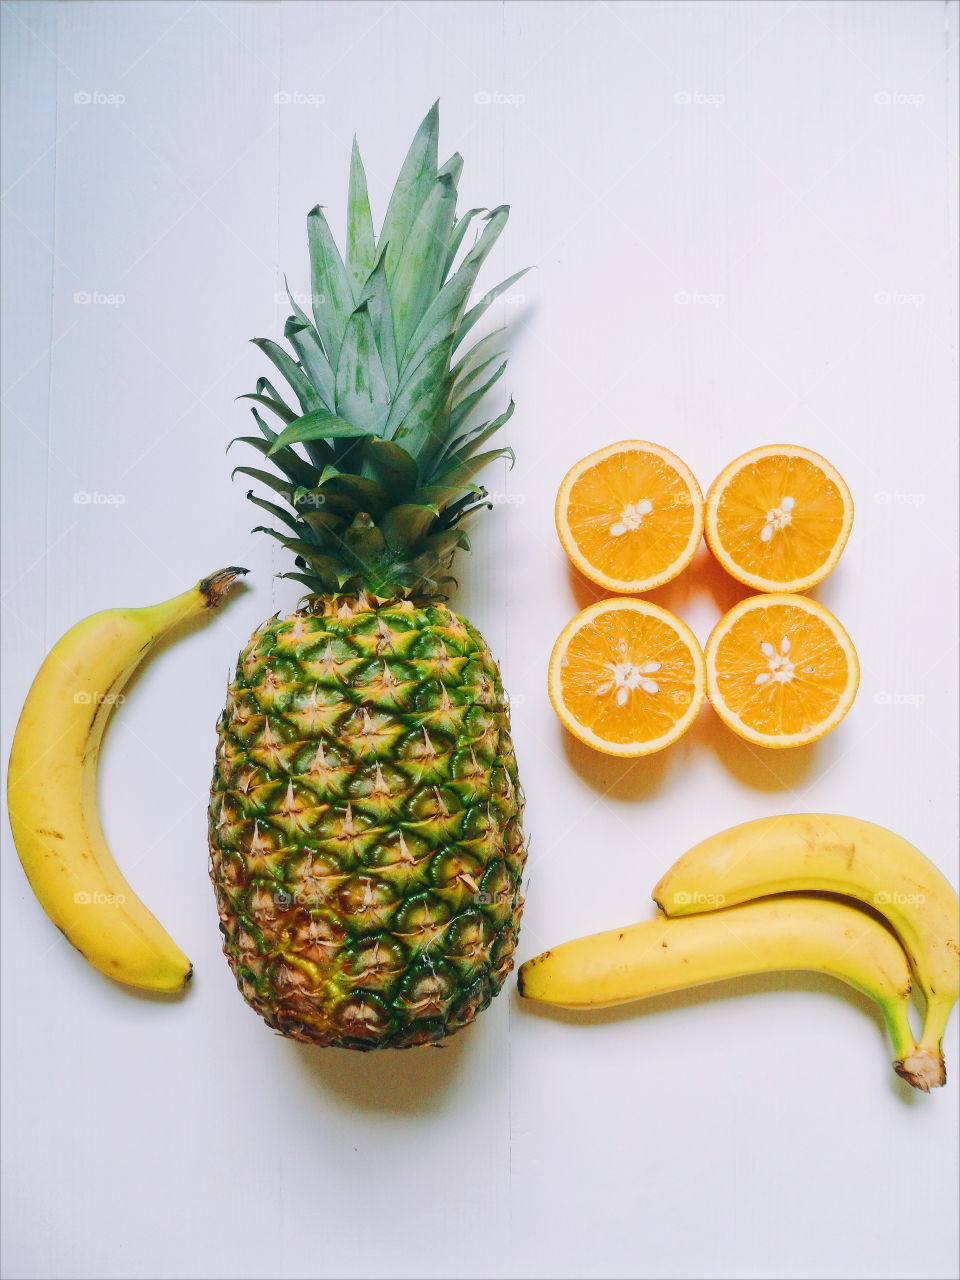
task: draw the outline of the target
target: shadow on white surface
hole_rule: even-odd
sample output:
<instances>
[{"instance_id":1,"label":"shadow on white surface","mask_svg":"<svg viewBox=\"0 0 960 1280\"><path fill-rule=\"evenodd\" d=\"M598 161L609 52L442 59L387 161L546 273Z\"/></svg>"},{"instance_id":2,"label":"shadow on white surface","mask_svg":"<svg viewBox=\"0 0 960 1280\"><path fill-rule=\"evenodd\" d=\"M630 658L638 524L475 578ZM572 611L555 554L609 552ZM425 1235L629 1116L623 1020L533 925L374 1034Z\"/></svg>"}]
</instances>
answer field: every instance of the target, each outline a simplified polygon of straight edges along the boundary
<instances>
[{"instance_id":1,"label":"shadow on white surface","mask_svg":"<svg viewBox=\"0 0 960 1280\"><path fill-rule=\"evenodd\" d=\"M859 1010L873 1022L880 1040L882 1052L890 1063L890 1047L882 1014L874 1002L838 979L814 972L780 972L739 977L657 996L614 1007L594 1010L569 1010L523 999L514 984L513 999L523 1015L547 1019L583 1028L657 1016L661 1017L708 1002L747 998L775 992L812 992L840 998ZM923 1096L894 1073L890 1066L888 1084L892 1093L906 1105L917 1105ZM761 1020L757 1018L756 1051L761 1052L763 1032ZM844 1071L843 1063L827 1064L827 1070ZM747 1047L741 1044L736 1051L742 1051ZM854 1070L857 1064L850 1063L850 1071Z\"/></svg>"},{"instance_id":2,"label":"shadow on white surface","mask_svg":"<svg viewBox=\"0 0 960 1280\"><path fill-rule=\"evenodd\" d=\"M722 722L709 708L692 727L691 734L712 750L737 781L757 791L790 791L801 786L810 777L822 754L821 741L802 746L776 750L752 744L740 738Z\"/></svg>"},{"instance_id":3,"label":"shadow on white surface","mask_svg":"<svg viewBox=\"0 0 960 1280\"><path fill-rule=\"evenodd\" d=\"M191 973L191 978L179 992L165 992L148 990L134 987L114 979L108 975L102 975L113 990L127 997L152 1003L171 1005L181 1004L190 998L194 985ZM90 962L83 960L85 964Z\"/></svg>"},{"instance_id":4,"label":"shadow on white surface","mask_svg":"<svg viewBox=\"0 0 960 1280\"><path fill-rule=\"evenodd\" d=\"M711 750L736 780L755 791L767 792L794 791L810 778L816 766L825 766L820 742L783 750L766 749L746 742L729 730L707 704L682 740L655 754L630 760L607 756L585 744L558 725L564 752L571 767L585 782L607 798L623 801L644 801L652 799L665 784L670 774L690 764L693 757L705 749Z\"/></svg>"},{"instance_id":5,"label":"shadow on white surface","mask_svg":"<svg viewBox=\"0 0 960 1280\"><path fill-rule=\"evenodd\" d=\"M689 566L674 579L655 589L634 594L686 618L690 605L701 597L710 601L717 612L717 619L741 600L757 592L732 578L713 556L706 544L702 542ZM598 601L616 595L586 578L568 561L568 582L578 611Z\"/></svg>"},{"instance_id":6,"label":"shadow on white surface","mask_svg":"<svg viewBox=\"0 0 960 1280\"><path fill-rule=\"evenodd\" d=\"M623 801L643 801L651 799L664 783L671 761L671 753L683 744L678 743L673 747L649 756L629 760L605 755L577 739L558 723L563 749L571 768L589 785L607 799Z\"/></svg>"},{"instance_id":7,"label":"shadow on white surface","mask_svg":"<svg viewBox=\"0 0 960 1280\"><path fill-rule=\"evenodd\" d=\"M451 1085L466 1071L465 1060L472 1051L472 1027L454 1035L446 1044L401 1050L378 1050L364 1053L346 1049L331 1049L290 1042L290 1048L304 1074L314 1085L366 1113L372 1111L425 1115L441 1109Z\"/></svg>"}]
</instances>

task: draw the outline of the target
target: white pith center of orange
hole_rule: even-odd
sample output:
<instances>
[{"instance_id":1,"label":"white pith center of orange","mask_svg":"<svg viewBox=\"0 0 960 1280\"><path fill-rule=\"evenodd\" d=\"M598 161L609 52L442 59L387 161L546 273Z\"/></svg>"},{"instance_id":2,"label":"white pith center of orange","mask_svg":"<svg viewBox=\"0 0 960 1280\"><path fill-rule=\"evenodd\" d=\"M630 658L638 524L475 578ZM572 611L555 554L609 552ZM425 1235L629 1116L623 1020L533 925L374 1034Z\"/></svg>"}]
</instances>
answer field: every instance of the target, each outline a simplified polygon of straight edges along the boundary
<instances>
[{"instance_id":1,"label":"white pith center of orange","mask_svg":"<svg viewBox=\"0 0 960 1280\"><path fill-rule=\"evenodd\" d=\"M625 504L618 519L610 526L609 531L610 536L617 537L636 530L642 525L644 517L652 512L654 504L648 499L643 499L633 504L629 503Z\"/></svg>"},{"instance_id":2,"label":"white pith center of orange","mask_svg":"<svg viewBox=\"0 0 960 1280\"><path fill-rule=\"evenodd\" d=\"M625 707L631 692L639 689L650 696L660 693L659 684L649 677L660 670L662 664L658 661L643 661L638 664L629 659L626 641L620 641L618 646L622 660L605 664L612 679L601 684L596 691L598 696L606 695L615 689L617 705Z\"/></svg>"},{"instance_id":3,"label":"white pith center of orange","mask_svg":"<svg viewBox=\"0 0 960 1280\"><path fill-rule=\"evenodd\" d=\"M766 669L761 671L755 676L754 684L759 685L772 680L783 683L790 681L794 678L795 666L788 656L792 643L789 636L782 636L778 649L769 641L765 640L760 642L760 652L766 660Z\"/></svg>"},{"instance_id":4,"label":"white pith center of orange","mask_svg":"<svg viewBox=\"0 0 960 1280\"><path fill-rule=\"evenodd\" d=\"M767 512L764 524L759 535L762 542L768 541L773 537L774 533L787 527L792 521L792 514L796 499L788 495L782 499L779 506L773 508Z\"/></svg>"}]
</instances>

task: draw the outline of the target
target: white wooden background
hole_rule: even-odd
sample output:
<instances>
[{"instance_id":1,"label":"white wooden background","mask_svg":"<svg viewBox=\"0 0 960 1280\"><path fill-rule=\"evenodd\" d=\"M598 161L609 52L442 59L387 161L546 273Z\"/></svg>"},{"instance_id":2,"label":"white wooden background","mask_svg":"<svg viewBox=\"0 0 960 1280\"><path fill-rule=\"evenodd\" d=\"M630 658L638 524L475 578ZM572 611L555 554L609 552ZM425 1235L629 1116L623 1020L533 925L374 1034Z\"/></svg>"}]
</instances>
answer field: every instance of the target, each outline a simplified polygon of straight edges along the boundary
<instances>
[{"instance_id":1,"label":"white wooden background","mask_svg":"<svg viewBox=\"0 0 960 1280\"><path fill-rule=\"evenodd\" d=\"M866 1003L825 979L754 980L593 1019L536 1014L509 992L445 1051L369 1056L309 1049L271 1036L241 1002L221 954L206 866L204 801L226 671L252 626L297 593L269 576L278 563L223 453L247 415L234 401L267 366L248 338L282 332L282 270L306 290L305 212L321 200L341 230L350 140L358 132L379 216L407 142L431 100L441 97L443 149L466 155L462 208L511 200L514 215L486 279L536 263L494 319L512 321L515 469L488 477L499 503L479 530L458 603L490 637L511 688L533 848L522 958L560 940L648 915L650 887L679 852L724 825L781 810L854 812L902 831L955 877L956 5L922 0L888 3L205 3L4 3L5 634L7 734L43 652L73 620L103 606L156 601L226 562L251 566L250 588L209 625L161 654L136 683L104 753L103 800L107 832L134 884L196 961L196 984L182 1003L153 1002L114 987L81 962L42 915L9 848L5 854L6 1274L15 1277L943 1277L955 1275L957 1022L948 1037L953 1077L936 1096L909 1096L890 1071L880 1025ZM846 475L857 500L857 524L841 565L818 594L850 628L864 661L860 699L843 727L817 747L773 757L732 738L708 712L671 752L627 767L565 740L546 702L544 668L555 633L595 593L569 573L552 530L552 497L567 466L586 451L622 437L650 437L680 452L706 485L728 459L759 442L800 441L826 453ZM741 593L704 561L657 595L705 636L717 614Z\"/></svg>"}]
</instances>

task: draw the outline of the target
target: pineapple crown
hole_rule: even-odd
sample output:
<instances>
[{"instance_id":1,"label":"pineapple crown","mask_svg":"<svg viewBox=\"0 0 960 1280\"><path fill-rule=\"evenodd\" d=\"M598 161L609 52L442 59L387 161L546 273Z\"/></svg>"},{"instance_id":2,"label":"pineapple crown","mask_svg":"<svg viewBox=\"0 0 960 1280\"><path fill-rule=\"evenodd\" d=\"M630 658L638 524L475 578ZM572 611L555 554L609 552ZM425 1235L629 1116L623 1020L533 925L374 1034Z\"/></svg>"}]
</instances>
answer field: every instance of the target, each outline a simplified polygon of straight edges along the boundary
<instances>
[{"instance_id":1,"label":"pineapple crown","mask_svg":"<svg viewBox=\"0 0 960 1280\"><path fill-rule=\"evenodd\" d=\"M375 238L363 165L354 140L349 183L345 261L341 256L319 205L308 214L312 318L289 295L292 312L283 333L294 355L269 339L254 339L289 386L299 408L292 408L266 377L248 397L260 437L237 437L269 459L279 474L244 466L235 469L270 489L286 506L249 492L247 496L284 526L283 531L258 525L295 555L296 571L279 575L299 581L316 594L369 592L378 597L446 598L450 566L457 548L469 550L463 519L485 503L487 492L472 478L494 459L514 456L509 448L481 448L513 414L513 399L498 417L476 424L473 411L507 367L502 351L494 351L500 329L461 352L466 337L496 297L525 273L519 271L467 308L479 272L508 219L508 205L456 215L457 185L463 162L458 154L438 167L438 104L433 104L413 140L393 190L379 236ZM483 228L462 256L459 250L474 219ZM261 409L279 421L270 426Z\"/></svg>"}]
</instances>

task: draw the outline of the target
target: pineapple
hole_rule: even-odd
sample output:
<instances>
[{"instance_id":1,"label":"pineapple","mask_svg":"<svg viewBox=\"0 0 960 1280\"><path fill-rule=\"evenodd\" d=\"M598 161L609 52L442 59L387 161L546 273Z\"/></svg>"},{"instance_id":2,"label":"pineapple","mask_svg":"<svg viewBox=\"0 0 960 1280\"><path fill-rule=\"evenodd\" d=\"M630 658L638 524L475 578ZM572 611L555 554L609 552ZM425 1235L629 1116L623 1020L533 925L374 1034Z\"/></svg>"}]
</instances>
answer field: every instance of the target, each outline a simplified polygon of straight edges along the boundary
<instances>
[{"instance_id":1,"label":"pineapple","mask_svg":"<svg viewBox=\"0 0 960 1280\"><path fill-rule=\"evenodd\" d=\"M479 632L445 603L454 551L469 548L462 522L487 496L472 478L509 448L481 449L513 411L472 426L473 410L506 367L489 336L463 353L463 340L494 298L522 274L510 278L467 309L476 277L507 220L507 206L455 216L460 156L437 165L438 111L433 106L410 147L375 240L362 162L354 144L350 176L345 260L341 257L319 206L308 217L313 317L294 303L284 332L293 354L268 340L257 340L292 392L296 408L264 377L249 399L260 436L242 437L277 469L238 468L281 501L248 494L281 528L264 528L291 552L296 564L288 574L310 592L293 615L264 622L240 655L222 716L209 813L211 867L225 952L242 994L273 1029L300 1041L365 1050L434 1044L472 1021L499 990L511 967L522 906L522 803L500 670ZM475 220L483 229L468 249L462 241Z\"/></svg>"}]
</instances>

